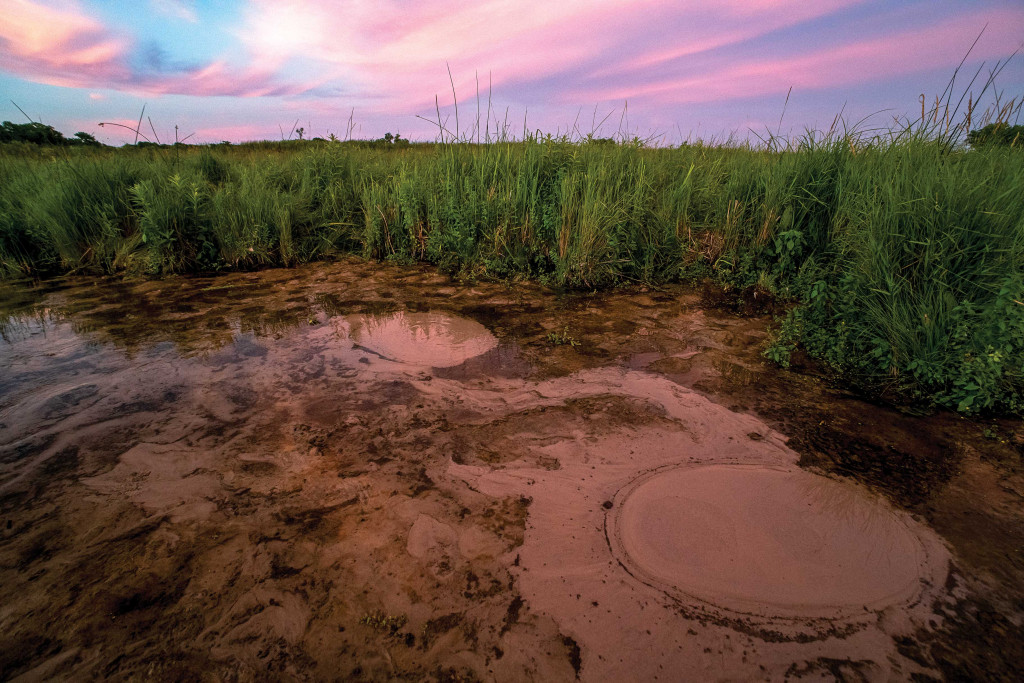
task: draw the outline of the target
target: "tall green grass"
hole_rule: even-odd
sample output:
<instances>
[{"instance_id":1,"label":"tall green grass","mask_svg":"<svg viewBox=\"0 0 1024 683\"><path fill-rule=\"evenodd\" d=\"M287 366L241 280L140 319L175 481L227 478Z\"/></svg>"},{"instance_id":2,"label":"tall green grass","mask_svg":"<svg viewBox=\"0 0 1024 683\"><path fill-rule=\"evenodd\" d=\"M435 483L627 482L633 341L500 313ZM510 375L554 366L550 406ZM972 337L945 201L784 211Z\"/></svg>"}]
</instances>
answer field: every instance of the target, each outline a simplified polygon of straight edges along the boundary
<instances>
[{"instance_id":1,"label":"tall green grass","mask_svg":"<svg viewBox=\"0 0 1024 683\"><path fill-rule=\"evenodd\" d=\"M864 388L898 393L963 411L1024 409L1024 158L1019 148L990 147L968 150L927 132L873 137L839 134L758 148L691 144L672 149L547 138L492 143L395 146L319 142L112 150L69 149L53 156L19 147L0 149L0 271L7 277L84 271L151 275L293 264L353 252L372 258L428 262L473 276L533 278L556 286L592 288L708 277L735 288L758 287L795 303L767 354L784 365L797 345Z\"/></svg>"}]
</instances>

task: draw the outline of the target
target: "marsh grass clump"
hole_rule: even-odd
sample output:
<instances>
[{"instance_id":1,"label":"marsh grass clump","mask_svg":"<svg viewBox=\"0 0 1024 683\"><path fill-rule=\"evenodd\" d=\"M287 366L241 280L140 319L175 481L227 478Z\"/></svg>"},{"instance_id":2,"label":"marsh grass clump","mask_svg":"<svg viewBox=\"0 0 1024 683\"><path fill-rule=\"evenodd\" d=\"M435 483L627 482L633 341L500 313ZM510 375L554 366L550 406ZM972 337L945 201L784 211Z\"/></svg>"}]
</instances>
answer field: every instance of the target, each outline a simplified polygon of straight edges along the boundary
<instances>
[{"instance_id":1,"label":"marsh grass clump","mask_svg":"<svg viewBox=\"0 0 1024 683\"><path fill-rule=\"evenodd\" d=\"M803 283L799 271L793 284L801 305L790 313L787 342L798 341L814 356L839 372L860 377L862 383L934 400L941 405L966 412L992 408L1014 411L1024 408L1024 222L1024 198L1008 189L1024 181L1024 158L1012 158L1002 154L944 153L934 145L913 144L866 152L842 174L843 188L835 203L830 246Z\"/></svg>"},{"instance_id":2,"label":"marsh grass clump","mask_svg":"<svg viewBox=\"0 0 1024 683\"><path fill-rule=\"evenodd\" d=\"M72 146L49 151L36 145L0 145L0 275L13 277L79 272L149 275L285 266L347 252L399 262L429 262L463 278L530 278L558 287L591 289L626 284L710 279L740 292L754 288L793 306L765 354L783 365L799 347L831 371L870 391L967 411L1024 411L1024 159L1019 144L963 144L965 131L956 132L937 110L915 126L866 135L839 129L756 146L691 144L653 149L639 140L572 139L538 135L479 144L469 141L414 144L395 138L375 142L300 140L232 145L112 148ZM1000 108L997 131L1015 109ZM548 341L570 343L566 330Z\"/></svg>"}]
</instances>

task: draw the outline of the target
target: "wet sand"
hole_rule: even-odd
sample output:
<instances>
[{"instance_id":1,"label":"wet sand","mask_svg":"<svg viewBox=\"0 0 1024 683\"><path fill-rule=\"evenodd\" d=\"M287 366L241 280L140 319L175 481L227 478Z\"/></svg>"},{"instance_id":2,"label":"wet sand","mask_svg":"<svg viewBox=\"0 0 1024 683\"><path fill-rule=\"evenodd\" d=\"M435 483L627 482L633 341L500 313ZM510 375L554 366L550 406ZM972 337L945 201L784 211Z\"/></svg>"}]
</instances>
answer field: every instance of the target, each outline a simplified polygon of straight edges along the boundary
<instances>
[{"instance_id":1,"label":"wet sand","mask_svg":"<svg viewBox=\"0 0 1024 683\"><path fill-rule=\"evenodd\" d=\"M85 278L0 286L0 670L3 679L96 678L164 680L549 680L1019 677L1024 645L1024 484L1020 464L1024 433L1016 422L911 415L864 401L828 383L810 364L788 373L764 365L758 353L771 320L758 302L680 287L589 295L560 295L529 284L458 283L424 268L401 268L353 260L287 270L134 283Z\"/></svg>"}]
</instances>

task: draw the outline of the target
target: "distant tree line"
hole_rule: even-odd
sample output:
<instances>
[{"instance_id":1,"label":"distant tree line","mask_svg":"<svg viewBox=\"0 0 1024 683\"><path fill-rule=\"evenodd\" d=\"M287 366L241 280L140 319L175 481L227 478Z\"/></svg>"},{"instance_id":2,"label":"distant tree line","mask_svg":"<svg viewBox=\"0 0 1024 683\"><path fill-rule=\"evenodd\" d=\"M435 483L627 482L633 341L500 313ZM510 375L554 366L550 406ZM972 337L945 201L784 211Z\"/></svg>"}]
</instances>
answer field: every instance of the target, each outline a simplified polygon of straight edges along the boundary
<instances>
[{"instance_id":1,"label":"distant tree line","mask_svg":"<svg viewBox=\"0 0 1024 683\"><path fill-rule=\"evenodd\" d=\"M989 124L980 129L970 131L967 136L967 143L974 148L986 146L999 146L1024 147L1024 125L1017 125L1011 126L1005 122Z\"/></svg>"},{"instance_id":2,"label":"distant tree line","mask_svg":"<svg viewBox=\"0 0 1024 683\"><path fill-rule=\"evenodd\" d=\"M4 121L0 126L0 143L20 142L39 145L60 146L105 146L91 134L80 131L68 138L51 126L36 122L20 124ZM973 148L988 146L1000 146L1019 147L1024 146L1024 125L1010 125L1004 122L991 124L969 132L966 141ZM374 140L352 141L362 146L381 147L408 147L411 141L389 132L381 138ZM613 138L598 138L587 136L586 142L592 144L616 144ZM137 146L171 146L148 142L138 142ZM304 129L299 128L299 141L303 141ZM331 133L329 140L333 142L341 141ZM313 142L327 142L322 138L313 138ZM222 141L221 145L228 146L232 144L228 141Z\"/></svg>"},{"instance_id":3,"label":"distant tree line","mask_svg":"<svg viewBox=\"0 0 1024 683\"><path fill-rule=\"evenodd\" d=\"M70 138L66 138L62 133L51 126L36 122L20 124L4 121L0 126L0 143L21 142L40 145L65 146L74 145L103 146L93 135L81 131L76 133Z\"/></svg>"}]
</instances>

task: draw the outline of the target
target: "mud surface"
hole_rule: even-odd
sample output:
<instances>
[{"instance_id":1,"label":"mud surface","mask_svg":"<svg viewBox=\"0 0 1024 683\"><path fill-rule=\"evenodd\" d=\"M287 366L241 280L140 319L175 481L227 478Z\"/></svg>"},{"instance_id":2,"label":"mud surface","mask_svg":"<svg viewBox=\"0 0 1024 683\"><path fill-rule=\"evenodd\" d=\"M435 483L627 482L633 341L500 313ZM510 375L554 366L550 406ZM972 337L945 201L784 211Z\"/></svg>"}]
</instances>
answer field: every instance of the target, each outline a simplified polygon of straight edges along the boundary
<instances>
[{"instance_id":1,"label":"mud surface","mask_svg":"<svg viewBox=\"0 0 1024 683\"><path fill-rule=\"evenodd\" d=\"M713 465L659 470L632 482L618 494L619 504L609 530L617 558L636 576L664 591L737 612L781 619L821 618L833 621L920 600L923 590L944 583L949 559L937 538L866 491L799 470L759 465Z\"/></svg>"},{"instance_id":2,"label":"mud surface","mask_svg":"<svg viewBox=\"0 0 1024 683\"><path fill-rule=\"evenodd\" d=\"M1024 433L1018 421L968 421L952 415L916 415L858 399L807 364L790 373L768 367L759 356L771 320L762 304L681 287L566 296L531 285L457 283L429 270L350 261L284 270L132 283L81 278L0 286L0 679L94 678L162 680L564 680L1021 678L1024 658L1024 477L1020 474Z\"/></svg>"}]
</instances>

